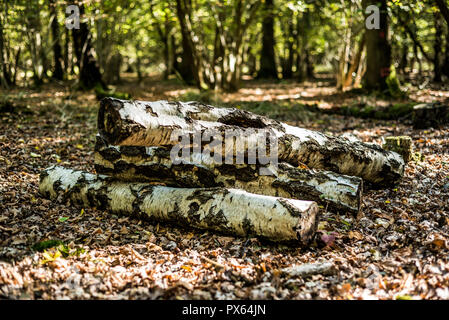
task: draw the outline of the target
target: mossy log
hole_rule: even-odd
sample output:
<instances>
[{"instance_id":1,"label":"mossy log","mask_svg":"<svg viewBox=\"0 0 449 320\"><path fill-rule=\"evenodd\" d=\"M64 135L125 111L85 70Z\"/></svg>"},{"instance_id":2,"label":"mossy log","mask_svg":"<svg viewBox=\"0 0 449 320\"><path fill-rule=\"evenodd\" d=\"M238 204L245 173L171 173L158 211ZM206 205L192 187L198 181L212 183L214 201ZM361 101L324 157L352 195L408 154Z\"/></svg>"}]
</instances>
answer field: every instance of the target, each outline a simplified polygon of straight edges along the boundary
<instances>
[{"instance_id":1,"label":"mossy log","mask_svg":"<svg viewBox=\"0 0 449 320\"><path fill-rule=\"evenodd\" d=\"M412 158L413 149L413 145L412 138L409 136L394 136L390 137L386 137L383 145L383 149L393 151L399 153L403 158L406 163L408 163Z\"/></svg>"},{"instance_id":2,"label":"mossy log","mask_svg":"<svg viewBox=\"0 0 449 320\"><path fill-rule=\"evenodd\" d=\"M217 188L176 188L164 186L157 186L146 183L136 183L116 181L106 176L92 174L54 166L41 172L39 189L41 194L48 198L62 202L68 201L74 205L93 207L115 213L146 217L156 221L169 222L180 226L212 230L239 236L257 236L274 241L296 241L302 244L307 244L312 238L316 230L320 211L317 204L311 201L304 201L252 194L239 189Z\"/></svg>"},{"instance_id":3,"label":"mossy log","mask_svg":"<svg viewBox=\"0 0 449 320\"><path fill-rule=\"evenodd\" d=\"M413 110L413 105L409 103L404 103L394 104L387 106L383 107L375 106L370 106L362 103L349 106L334 107L326 109L323 108L319 111L328 114L337 114L347 116L351 116L366 119L388 120L411 119Z\"/></svg>"},{"instance_id":4,"label":"mossy log","mask_svg":"<svg viewBox=\"0 0 449 320\"><path fill-rule=\"evenodd\" d=\"M318 171L305 168L296 168L287 163L280 163L277 169L270 168L274 175L260 175L260 165L238 164L240 165L215 164L212 158L204 154L199 157L192 155L189 160L175 165L170 157L170 150L163 147L110 146L101 136L97 136L97 140L95 148L95 166L97 173L111 176L118 180L131 181L147 181L164 183L169 186L182 187L215 187L238 188L252 193L289 198L315 201L332 211L344 213L349 212L355 215L359 213L362 194L362 178L346 176L326 171ZM199 164L195 159L201 159Z\"/></svg>"},{"instance_id":5,"label":"mossy log","mask_svg":"<svg viewBox=\"0 0 449 320\"><path fill-rule=\"evenodd\" d=\"M444 125L449 124L449 105L444 105L440 103L426 103L414 106L413 111L413 125L414 129L424 129L432 127L434 128L438 128Z\"/></svg>"},{"instance_id":6,"label":"mossy log","mask_svg":"<svg viewBox=\"0 0 449 320\"><path fill-rule=\"evenodd\" d=\"M237 109L217 108L196 102L187 103L160 101L155 102L129 101L108 98L101 101L98 119L98 128L100 133L110 145L133 146L172 146L178 144L178 140L173 140L171 136L174 131L190 134L207 131L212 129L221 133L224 141L226 130L239 130L250 142L260 138L256 135L252 135L253 130L245 129L263 129L278 139L278 159L296 166L302 163L311 168L327 170L342 174L361 177L367 181L380 186L395 184L404 174L404 162L398 153L383 150L380 146L358 142L350 142L342 138L334 137L317 132L292 126L261 116Z\"/></svg>"}]
</instances>

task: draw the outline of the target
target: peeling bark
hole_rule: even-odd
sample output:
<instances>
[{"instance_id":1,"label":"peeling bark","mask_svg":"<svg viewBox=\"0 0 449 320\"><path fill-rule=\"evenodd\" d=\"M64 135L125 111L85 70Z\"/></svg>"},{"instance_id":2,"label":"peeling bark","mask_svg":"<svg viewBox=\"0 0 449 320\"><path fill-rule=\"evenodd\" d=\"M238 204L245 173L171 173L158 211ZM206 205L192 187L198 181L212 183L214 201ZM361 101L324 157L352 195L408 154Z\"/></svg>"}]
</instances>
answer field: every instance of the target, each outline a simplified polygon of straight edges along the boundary
<instances>
[{"instance_id":1,"label":"peeling bark","mask_svg":"<svg viewBox=\"0 0 449 320\"><path fill-rule=\"evenodd\" d=\"M157 186L146 183L130 183L114 181L109 177L53 166L41 172L39 189L41 194L48 198L62 202L68 201L74 205L95 207L101 210L108 210L114 213L140 216L149 218L153 220L173 223L184 227L189 226L200 229L208 229L240 236L258 236L274 241L295 241L306 245L312 238L316 231L319 215L319 208L315 202L289 199L252 194L238 189L218 188L175 188L163 186Z\"/></svg>"},{"instance_id":2,"label":"peeling bark","mask_svg":"<svg viewBox=\"0 0 449 320\"><path fill-rule=\"evenodd\" d=\"M241 130L242 135L250 131L246 129L263 129L277 137L279 147L278 152L279 160L296 166L303 163L312 168L332 171L342 174L361 177L377 186L384 186L394 184L404 175L404 161L398 153L383 150L380 146L358 142L351 142L343 138L334 137L317 132L292 126L238 109L217 108L197 102L175 102L159 101L155 102L127 101L108 98L101 101L98 119L98 128L100 133L110 145L135 146L173 146L179 142L171 139L171 133L175 131L191 134L213 129L223 134L226 129ZM248 140L255 140L258 138L248 133Z\"/></svg>"},{"instance_id":3,"label":"peeling bark","mask_svg":"<svg viewBox=\"0 0 449 320\"><path fill-rule=\"evenodd\" d=\"M259 175L260 165L239 164L241 165L218 164L214 163L212 158L205 155L198 156L192 155L187 163L174 164L170 157L170 150L162 147L109 146L101 136L97 136L97 140L95 148L95 166L97 173L111 176L118 180L131 181L146 181L163 183L169 186L182 187L215 187L238 188L252 193L289 198L315 201L332 211L339 212L350 212L357 216L360 209L362 190L362 179L324 171L319 172L314 170L296 168L287 163L280 163L277 169L267 167L275 175Z\"/></svg>"}]
</instances>

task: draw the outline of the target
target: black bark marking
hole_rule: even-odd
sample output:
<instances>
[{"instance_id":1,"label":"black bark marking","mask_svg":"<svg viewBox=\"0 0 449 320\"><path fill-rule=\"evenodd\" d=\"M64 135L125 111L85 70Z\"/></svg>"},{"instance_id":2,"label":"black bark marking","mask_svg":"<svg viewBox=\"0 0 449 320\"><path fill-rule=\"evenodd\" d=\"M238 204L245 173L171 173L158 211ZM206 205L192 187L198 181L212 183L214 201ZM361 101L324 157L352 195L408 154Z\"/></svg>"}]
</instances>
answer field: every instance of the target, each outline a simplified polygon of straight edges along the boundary
<instances>
[{"instance_id":1,"label":"black bark marking","mask_svg":"<svg viewBox=\"0 0 449 320\"><path fill-rule=\"evenodd\" d=\"M303 212L298 209L288 202L286 199L281 198L277 200L283 207L287 209L291 216L296 218L300 218L303 216Z\"/></svg>"},{"instance_id":2,"label":"black bark marking","mask_svg":"<svg viewBox=\"0 0 449 320\"><path fill-rule=\"evenodd\" d=\"M255 229L255 228L250 220L246 217L243 219L242 226L242 227L244 231L246 236L251 236L256 234Z\"/></svg>"}]
</instances>

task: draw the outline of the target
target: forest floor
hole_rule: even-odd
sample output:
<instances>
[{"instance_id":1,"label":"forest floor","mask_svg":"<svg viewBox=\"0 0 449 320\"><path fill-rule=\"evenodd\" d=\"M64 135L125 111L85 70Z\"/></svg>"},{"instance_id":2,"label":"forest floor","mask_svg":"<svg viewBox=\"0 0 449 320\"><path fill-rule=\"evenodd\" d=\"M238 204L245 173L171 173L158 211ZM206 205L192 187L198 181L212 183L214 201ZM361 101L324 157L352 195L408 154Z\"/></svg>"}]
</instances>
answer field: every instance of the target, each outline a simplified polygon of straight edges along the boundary
<instances>
[{"instance_id":1,"label":"forest floor","mask_svg":"<svg viewBox=\"0 0 449 320\"><path fill-rule=\"evenodd\" d=\"M409 163L399 185L384 190L365 190L362 208L364 216L357 220L349 216L324 213L315 242L308 248L298 248L263 242L255 238L245 239L142 221L88 208L80 209L54 203L41 197L38 192L39 172L54 164L93 172L93 153L98 104L93 93L71 92L63 86L49 85L38 90L15 89L0 95L15 102L12 110L0 112L0 299L289 299L449 299L449 128L420 130L413 130L408 120L390 121L363 119L306 111L299 113L291 106L301 104L315 104L322 108L346 105L362 101L369 104L411 103L449 100L449 89L410 89L408 100L392 101L350 93L338 94L326 80L303 84L288 83L248 82L238 93L205 96L174 82L147 81L139 85L126 80L117 90L130 92L134 98L147 100L204 98L225 103L254 102L258 111L296 125L336 135L344 134L368 142L381 144L382 137L393 135L411 135L415 148L425 156L423 161ZM292 276L282 268L308 263L326 263L332 263L330 272L299 277ZM39 251L32 249L43 240L60 240L63 245Z\"/></svg>"}]
</instances>

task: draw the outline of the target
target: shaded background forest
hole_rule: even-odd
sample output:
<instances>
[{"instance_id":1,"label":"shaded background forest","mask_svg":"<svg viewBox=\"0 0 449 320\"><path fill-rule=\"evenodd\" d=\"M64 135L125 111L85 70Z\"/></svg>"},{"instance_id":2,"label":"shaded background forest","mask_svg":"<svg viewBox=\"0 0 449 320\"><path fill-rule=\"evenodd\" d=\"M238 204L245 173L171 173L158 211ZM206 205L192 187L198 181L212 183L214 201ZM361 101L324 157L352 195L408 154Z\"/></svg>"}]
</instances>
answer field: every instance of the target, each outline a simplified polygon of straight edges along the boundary
<instances>
[{"instance_id":1,"label":"shaded background forest","mask_svg":"<svg viewBox=\"0 0 449 320\"><path fill-rule=\"evenodd\" d=\"M76 88L88 89L118 84L124 74L131 74L140 81L149 75L166 79L175 79L204 90L218 89L231 92L240 89L242 80L257 79L272 79L302 81L329 74L339 90L363 87L387 92L392 95L400 94L399 83L406 89L410 83L419 84L449 82L449 10L447 0L406 1L396 0L334 0L299 1L277 0L254 1L232 0L225 1L179 0L173 1L145 0L141 1L105 0L66 1L46 0L8 1L2 0L0 14L0 43L1 87L6 88L17 86L38 86L44 83L66 81ZM380 8L380 29L369 30L365 29L365 8L374 4ZM80 8L81 19L80 28L71 30L65 27L67 6L75 4Z\"/></svg>"}]
</instances>

